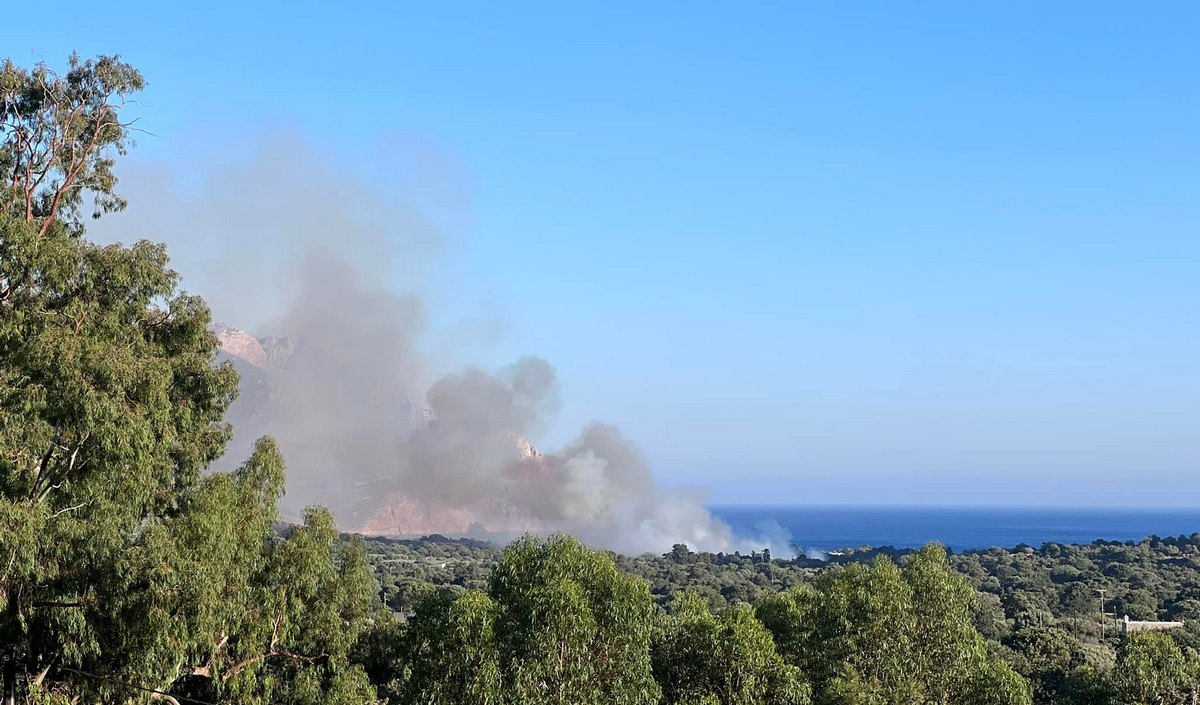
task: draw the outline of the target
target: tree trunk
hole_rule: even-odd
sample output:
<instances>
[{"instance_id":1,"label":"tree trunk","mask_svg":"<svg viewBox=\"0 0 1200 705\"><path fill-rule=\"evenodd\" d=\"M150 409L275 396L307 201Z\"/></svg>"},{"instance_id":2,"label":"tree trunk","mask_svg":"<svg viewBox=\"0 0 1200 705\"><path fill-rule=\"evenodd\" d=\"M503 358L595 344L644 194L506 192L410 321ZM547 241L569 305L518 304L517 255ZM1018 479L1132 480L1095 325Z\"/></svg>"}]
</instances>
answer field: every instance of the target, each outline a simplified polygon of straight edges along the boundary
<instances>
[{"instance_id":1,"label":"tree trunk","mask_svg":"<svg viewBox=\"0 0 1200 705\"><path fill-rule=\"evenodd\" d=\"M15 649L9 651L9 658L5 661L4 668L4 688L3 705L16 705L16 681L17 677L16 668L16 656Z\"/></svg>"}]
</instances>

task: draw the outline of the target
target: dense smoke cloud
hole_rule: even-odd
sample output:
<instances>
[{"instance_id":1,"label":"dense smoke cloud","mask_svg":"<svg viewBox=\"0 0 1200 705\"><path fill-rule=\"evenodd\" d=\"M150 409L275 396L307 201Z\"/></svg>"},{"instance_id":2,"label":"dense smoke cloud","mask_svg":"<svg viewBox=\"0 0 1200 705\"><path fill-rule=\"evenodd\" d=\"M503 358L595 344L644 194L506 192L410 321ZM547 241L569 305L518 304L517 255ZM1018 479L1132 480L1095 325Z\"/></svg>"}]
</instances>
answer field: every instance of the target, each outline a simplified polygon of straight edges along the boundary
<instances>
[{"instance_id":1,"label":"dense smoke cloud","mask_svg":"<svg viewBox=\"0 0 1200 705\"><path fill-rule=\"evenodd\" d=\"M427 312L415 277L406 276L402 262L426 262L437 247L439 233L416 205L323 162L297 142L284 140L227 163L210 166L196 192L184 195L159 173L133 171L124 182L131 204L129 213L103 221L97 230L101 239L128 240L143 237L167 241L188 287L210 300L216 319L267 338L250 359L234 359L243 376L243 394L231 412L236 434L226 463L237 463L257 436L270 433L279 441L288 465L288 491L282 509L293 517L310 502L331 506L345 529L385 527L411 513L429 522L463 523L464 532L502 537L528 531L566 530L592 543L627 552L661 551L680 541L706 551L764 546L764 539L742 542L693 495L660 491L642 457L616 427L595 423L561 450L538 454L527 443L559 407L559 387L553 367L543 359L527 356L500 370L439 370L424 348Z\"/></svg>"}]
</instances>

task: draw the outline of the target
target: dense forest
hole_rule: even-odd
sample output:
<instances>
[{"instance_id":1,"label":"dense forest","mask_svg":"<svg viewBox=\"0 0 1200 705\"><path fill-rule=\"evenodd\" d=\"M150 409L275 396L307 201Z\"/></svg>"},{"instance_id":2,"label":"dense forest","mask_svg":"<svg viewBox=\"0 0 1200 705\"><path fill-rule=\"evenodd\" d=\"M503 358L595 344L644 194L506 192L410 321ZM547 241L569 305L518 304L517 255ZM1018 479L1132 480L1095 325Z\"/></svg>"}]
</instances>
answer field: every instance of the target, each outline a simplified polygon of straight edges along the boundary
<instances>
[{"instance_id":1,"label":"dense forest","mask_svg":"<svg viewBox=\"0 0 1200 705\"><path fill-rule=\"evenodd\" d=\"M6 63L0 71L0 639L5 703L436 704L866 704L1195 703L1200 682L1196 613L1200 606L1200 537L949 554L936 544L915 552L857 549L825 563L804 558L693 553L681 544L662 556L625 557L594 550L567 536L525 537L507 547L435 537L414 541L364 539L340 534L329 511L310 507L300 524L280 525L276 505L284 489L285 461L272 439L263 437L235 472L210 471L231 437L224 415L238 390L237 372L218 361L209 311L203 299L183 292L160 244L99 245L87 240L86 219L123 209L115 168L131 141L120 111L145 85L139 71L114 56L84 61L74 56L66 73ZM1107 590L1103 608L1134 619L1177 618L1186 626L1167 632L1119 633L1114 616L1102 616L1098 590Z\"/></svg>"},{"instance_id":2,"label":"dense forest","mask_svg":"<svg viewBox=\"0 0 1200 705\"><path fill-rule=\"evenodd\" d=\"M695 553L680 545L664 555L608 556L623 573L645 581L660 615L669 615L682 600L717 615L749 605L772 633L778 648L786 642L769 615L799 595L810 596L841 576L856 575L887 566L908 567L933 555L949 581L960 581L971 588L961 596L973 628L986 642L986 651L1021 675L1030 686L1034 702L1156 702L1191 701L1198 665L1193 650L1200 647L1200 534L1185 537L1149 538L1139 542L1096 541L1088 545L1045 544L1040 547L995 548L942 556L934 546L922 552L860 547L843 550L826 562L805 557L779 558L765 552L748 555ZM366 539L367 553L380 581L382 599L402 620L412 616L428 594L487 590L489 574L504 557L503 549L483 542L435 537L419 539ZM1160 686L1150 686L1156 697L1141 700L1129 695L1132 675L1117 669L1129 663L1131 644L1157 649ZM1185 626L1162 634L1138 634L1128 641L1120 627L1125 616L1135 620L1178 620ZM815 627L815 617L804 618Z\"/></svg>"}]
</instances>

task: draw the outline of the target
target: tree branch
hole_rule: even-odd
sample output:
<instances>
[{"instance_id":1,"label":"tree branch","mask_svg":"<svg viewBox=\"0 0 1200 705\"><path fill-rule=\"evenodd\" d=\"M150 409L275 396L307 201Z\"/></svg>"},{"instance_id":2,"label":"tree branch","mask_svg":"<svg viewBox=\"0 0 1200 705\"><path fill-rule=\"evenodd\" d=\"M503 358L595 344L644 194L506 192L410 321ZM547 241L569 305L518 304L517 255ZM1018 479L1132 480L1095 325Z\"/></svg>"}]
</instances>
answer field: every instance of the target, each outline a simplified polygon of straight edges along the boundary
<instances>
[{"instance_id":1,"label":"tree branch","mask_svg":"<svg viewBox=\"0 0 1200 705\"><path fill-rule=\"evenodd\" d=\"M69 507L63 509L58 511L51 515L51 518L54 518L66 513L74 511L84 507L91 502L84 502L77 505Z\"/></svg>"},{"instance_id":2,"label":"tree branch","mask_svg":"<svg viewBox=\"0 0 1200 705\"><path fill-rule=\"evenodd\" d=\"M95 146L101 133L102 124L98 117L92 134L82 156L65 175L64 182L55 193L45 220L39 230L39 235L44 235L55 218L63 195L70 189L73 181L86 164L88 158ZM74 158L74 148L71 154ZM105 110L109 106L105 105Z\"/></svg>"},{"instance_id":3,"label":"tree branch","mask_svg":"<svg viewBox=\"0 0 1200 705\"><path fill-rule=\"evenodd\" d=\"M62 609L81 608L97 604L93 601L59 602L48 602L35 602L31 604L35 608L57 608Z\"/></svg>"}]
</instances>

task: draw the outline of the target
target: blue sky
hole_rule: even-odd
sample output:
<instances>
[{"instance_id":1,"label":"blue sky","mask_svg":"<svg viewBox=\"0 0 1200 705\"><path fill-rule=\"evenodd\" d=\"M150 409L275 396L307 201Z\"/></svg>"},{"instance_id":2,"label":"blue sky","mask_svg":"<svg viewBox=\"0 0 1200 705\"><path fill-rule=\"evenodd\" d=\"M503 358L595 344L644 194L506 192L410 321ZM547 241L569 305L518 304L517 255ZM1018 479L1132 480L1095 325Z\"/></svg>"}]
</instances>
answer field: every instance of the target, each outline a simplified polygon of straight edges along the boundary
<instances>
[{"instance_id":1,"label":"blue sky","mask_svg":"<svg viewBox=\"0 0 1200 705\"><path fill-rule=\"evenodd\" d=\"M469 185L470 204L449 269L503 318L503 334L455 352L463 359L491 366L528 352L543 355L561 372L565 406L542 440L553 445L593 418L617 423L639 444L667 485L710 487L716 501L810 502L1192 504L1200 485L1200 49L1200 6L1188 3L898 3L853 6L842 3L346 3L124 3L119 6L65 2L51 15L29 3L7 9L0 44L18 62L119 51L150 79L139 114L156 137L143 139L135 157L185 168L189 159L284 126L333 153L355 155L394 139L431 144Z\"/></svg>"}]
</instances>

